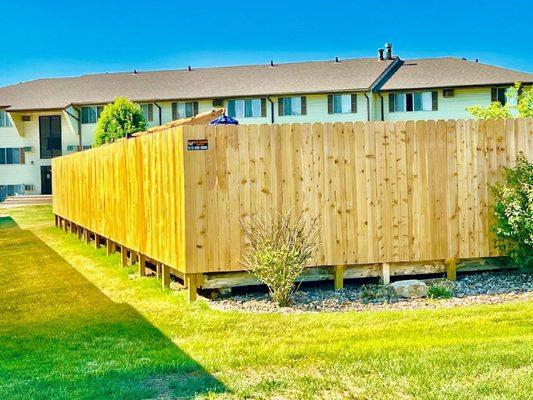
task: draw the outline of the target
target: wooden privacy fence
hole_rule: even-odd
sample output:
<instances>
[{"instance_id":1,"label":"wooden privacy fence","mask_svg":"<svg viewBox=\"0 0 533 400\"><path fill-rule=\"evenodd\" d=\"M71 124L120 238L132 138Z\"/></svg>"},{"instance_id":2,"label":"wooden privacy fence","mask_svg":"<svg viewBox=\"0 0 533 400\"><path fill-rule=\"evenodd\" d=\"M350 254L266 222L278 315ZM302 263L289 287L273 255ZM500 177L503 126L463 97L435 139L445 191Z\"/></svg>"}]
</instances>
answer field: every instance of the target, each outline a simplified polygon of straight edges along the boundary
<instances>
[{"instance_id":1,"label":"wooden privacy fence","mask_svg":"<svg viewBox=\"0 0 533 400\"><path fill-rule=\"evenodd\" d=\"M247 242L239 221L259 213L275 214L292 208L305 219L318 218L321 242L311 266L363 264L498 256L490 228L492 222L490 186L502 178L502 166L513 166L520 151L533 160L533 119L481 120L465 120L229 126L186 126L170 128L53 160L53 208L56 215L186 274L243 270L239 260Z\"/></svg>"}]
</instances>

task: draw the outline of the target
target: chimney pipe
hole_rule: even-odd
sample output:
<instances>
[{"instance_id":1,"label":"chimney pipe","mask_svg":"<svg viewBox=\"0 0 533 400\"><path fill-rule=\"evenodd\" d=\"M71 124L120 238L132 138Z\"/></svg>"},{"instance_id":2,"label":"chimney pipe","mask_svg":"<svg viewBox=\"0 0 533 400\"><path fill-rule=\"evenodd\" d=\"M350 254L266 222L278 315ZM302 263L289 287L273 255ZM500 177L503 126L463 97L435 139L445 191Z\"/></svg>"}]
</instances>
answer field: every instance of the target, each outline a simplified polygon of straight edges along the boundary
<instances>
[{"instance_id":1,"label":"chimney pipe","mask_svg":"<svg viewBox=\"0 0 533 400\"><path fill-rule=\"evenodd\" d=\"M377 50L378 52L378 60L380 61L384 60L384 49L381 48Z\"/></svg>"},{"instance_id":2,"label":"chimney pipe","mask_svg":"<svg viewBox=\"0 0 533 400\"><path fill-rule=\"evenodd\" d=\"M386 59L388 60L392 60L392 45L391 43L387 43L385 44L386 54Z\"/></svg>"}]
</instances>

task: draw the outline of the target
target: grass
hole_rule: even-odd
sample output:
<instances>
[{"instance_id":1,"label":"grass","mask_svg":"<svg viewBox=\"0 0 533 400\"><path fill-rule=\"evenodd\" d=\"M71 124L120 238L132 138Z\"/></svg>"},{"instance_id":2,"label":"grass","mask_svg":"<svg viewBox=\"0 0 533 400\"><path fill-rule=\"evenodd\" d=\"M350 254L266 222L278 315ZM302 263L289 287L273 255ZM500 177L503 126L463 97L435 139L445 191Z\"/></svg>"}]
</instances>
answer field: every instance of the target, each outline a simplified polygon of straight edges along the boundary
<instances>
[{"instance_id":1,"label":"grass","mask_svg":"<svg viewBox=\"0 0 533 400\"><path fill-rule=\"evenodd\" d=\"M97 250L52 226L50 206L34 206L0 211L11 216L16 223L6 218L0 220L0 399L135 399L158 398L286 399L529 399L533 389L533 302L525 302L436 310L333 313L287 315L211 311L204 303L188 305L182 292L162 291L155 278L129 279L130 269L120 267L118 255L106 257L103 249Z\"/></svg>"}]
</instances>

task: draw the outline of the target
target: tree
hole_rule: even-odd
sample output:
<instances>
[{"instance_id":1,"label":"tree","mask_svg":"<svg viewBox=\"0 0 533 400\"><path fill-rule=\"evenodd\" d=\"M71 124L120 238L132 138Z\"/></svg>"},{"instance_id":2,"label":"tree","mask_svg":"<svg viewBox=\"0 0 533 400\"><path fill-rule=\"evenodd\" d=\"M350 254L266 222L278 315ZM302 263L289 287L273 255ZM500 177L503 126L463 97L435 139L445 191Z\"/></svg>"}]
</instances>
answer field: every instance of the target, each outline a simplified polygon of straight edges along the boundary
<instances>
[{"instance_id":1,"label":"tree","mask_svg":"<svg viewBox=\"0 0 533 400\"><path fill-rule=\"evenodd\" d=\"M477 105L465 108L471 115L477 119L493 119L510 118L515 116L522 117L533 117L533 87L521 89L521 85L518 81L514 86L509 88L506 93L507 102L503 106L499 101L493 102L487 107L478 106Z\"/></svg>"},{"instance_id":2,"label":"tree","mask_svg":"<svg viewBox=\"0 0 533 400\"><path fill-rule=\"evenodd\" d=\"M95 142L96 146L108 143L146 129L147 125L146 121L138 105L123 97L119 97L112 103L105 106L99 117L95 134Z\"/></svg>"}]
</instances>

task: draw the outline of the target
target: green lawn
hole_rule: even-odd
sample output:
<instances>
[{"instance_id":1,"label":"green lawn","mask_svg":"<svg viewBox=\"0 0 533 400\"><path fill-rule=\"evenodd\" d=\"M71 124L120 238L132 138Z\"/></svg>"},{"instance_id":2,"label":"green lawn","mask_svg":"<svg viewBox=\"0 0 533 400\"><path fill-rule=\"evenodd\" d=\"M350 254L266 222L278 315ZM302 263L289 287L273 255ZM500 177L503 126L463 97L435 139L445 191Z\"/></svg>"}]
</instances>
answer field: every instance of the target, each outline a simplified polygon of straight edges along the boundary
<instances>
[{"instance_id":1,"label":"green lawn","mask_svg":"<svg viewBox=\"0 0 533 400\"><path fill-rule=\"evenodd\" d=\"M530 399L533 392L533 302L424 311L305 314L293 315L226 313L211 310L203 303L186 305L184 292L163 292L155 278L128 279L131 270L120 268L118 254L110 257L52 226L50 206L35 206L21 209L0 210L0 214L9 214L14 219L0 218L0 399L220 398L225 399L263 398L290 399Z\"/></svg>"}]
</instances>

